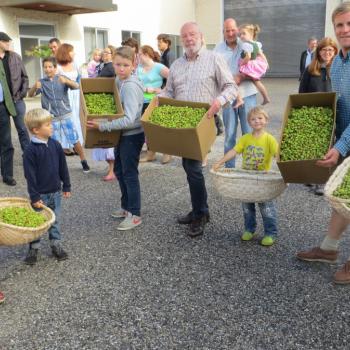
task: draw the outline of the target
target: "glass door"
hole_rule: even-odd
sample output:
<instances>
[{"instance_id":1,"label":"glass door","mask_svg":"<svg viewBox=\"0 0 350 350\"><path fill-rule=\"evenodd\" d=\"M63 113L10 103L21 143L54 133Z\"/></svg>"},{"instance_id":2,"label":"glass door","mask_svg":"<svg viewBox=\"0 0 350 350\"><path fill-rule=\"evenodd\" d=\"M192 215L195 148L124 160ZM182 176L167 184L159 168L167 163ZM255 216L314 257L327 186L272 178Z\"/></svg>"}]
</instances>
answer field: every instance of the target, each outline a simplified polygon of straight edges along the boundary
<instances>
[{"instance_id":1,"label":"glass door","mask_svg":"<svg viewBox=\"0 0 350 350\"><path fill-rule=\"evenodd\" d=\"M41 24L29 23L21 23L19 27L21 50L22 60L26 69L29 79L29 86L31 87L39 78L43 77L42 62L40 58L25 55L26 50L31 50L34 46L43 45L48 45L49 39L55 36L54 25Z\"/></svg>"}]
</instances>

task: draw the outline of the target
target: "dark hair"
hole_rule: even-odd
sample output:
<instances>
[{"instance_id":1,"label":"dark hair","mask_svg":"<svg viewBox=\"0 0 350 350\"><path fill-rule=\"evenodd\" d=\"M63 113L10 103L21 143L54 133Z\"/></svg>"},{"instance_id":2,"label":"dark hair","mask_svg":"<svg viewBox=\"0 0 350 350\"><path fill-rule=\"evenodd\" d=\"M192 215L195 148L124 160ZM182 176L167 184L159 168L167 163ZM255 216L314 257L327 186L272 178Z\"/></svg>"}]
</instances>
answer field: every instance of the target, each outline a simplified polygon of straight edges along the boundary
<instances>
[{"instance_id":1,"label":"dark hair","mask_svg":"<svg viewBox=\"0 0 350 350\"><path fill-rule=\"evenodd\" d=\"M163 41L163 42L167 43L167 44L170 49L171 45L171 40L169 35L165 34L160 34L157 36L157 40Z\"/></svg>"},{"instance_id":2,"label":"dark hair","mask_svg":"<svg viewBox=\"0 0 350 350\"><path fill-rule=\"evenodd\" d=\"M149 56L152 60L156 62L160 62L160 56L158 52L154 51L152 47L148 45L143 45L140 49L141 52L145 55Z\"/></svg>"},{"instance_id":3,"label":"dark hair","mask_svg":"<svg viewBox=\"0 0 350 350\"><path fill-rule=\"evenodd\" d=\"M133 48L135 48L135 52L138 53L139 49L139 45L138 41L134 38L131 37L127 39L123 41L122 41L121 45L123 46L127 46Z\"/></svg>"},{"instance_id":4,"label":"dark hair","mask_svg":"<svg viewBox=\"0 0 350 350\"><path fill-rule=\"evenodd\" d=\"M65 65L72 62L73 60L73 59L70 54L74 49L75 48L71 45L66 43L63 43L58 49L55 56L59 65Z\"/></svg>"},{"instance_id":5,"label":"dark hair","mask_svg":"<svg viewBox=\"0 0 350 350\"><path fill-rule=\"evenodd\" d=\"M52 38L49 40L49 44L51 44L55 42L59 45L60 44L61 44L60 40L57 38Z\"/></svg>"},{"instance_id":6,"label":"dark hair","mask_svg":"<svg viewBox=\"0 0 350 350\"><path fill-rule=\"evenodd\" d=\"M51 57L47 57L42 60L42 64L44 67L45 62L51 62L55 68L56 66L57 68L57 61L55 57L49 56Z\"/></svg>"},{"instance_id":7,"label":"dark hair","mask_svg":"<svg viewBox=\"0 0 350 350\"><path fill-rule=\"evenodd\" d=\"M127 46L123 46L121 47L120 47L115 50L113 58L117 57L115 56L119 56L121 57L129 60L133 62L134 62L135 58L135 54L136 55L134 51L131 47Z\"/></svg>"}]
</instances>

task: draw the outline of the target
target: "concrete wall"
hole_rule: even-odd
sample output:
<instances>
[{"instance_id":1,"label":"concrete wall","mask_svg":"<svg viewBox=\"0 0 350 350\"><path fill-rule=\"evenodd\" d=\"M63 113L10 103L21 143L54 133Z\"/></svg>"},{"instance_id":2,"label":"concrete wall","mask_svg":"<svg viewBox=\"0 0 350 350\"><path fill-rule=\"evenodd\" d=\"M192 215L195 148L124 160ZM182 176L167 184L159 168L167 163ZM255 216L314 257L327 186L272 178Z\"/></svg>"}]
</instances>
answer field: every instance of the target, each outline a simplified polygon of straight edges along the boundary
<instances>
[{"instance_id":1,"label":"concrete wall","mask_svg":"<svg viewBox=\"0 0 350 350\"><path fill-rule=\"evenodd\" d=\"M223 11L223 0L195 0L195 7L196 19L204 35L205 41L207 45L214 45L222 40Z\"/></svg>"},{"instance_id":2,"label":"concrete wall","mask_svg":"<svg viewBox=\"0 0 350 350\"><path fill-rule=\"evenodd\" d=\"M338 0L328 0L326 6L326 12L325 31L325 36L331 37L335 39L334 31L333 27L332 18L331 18L333 10L340 4L344 1Z\"/></svg>"},{"instance_id":3,"label":"concrete wall","mask_svg":"<svg viewBox=\"0 0 350 350\"><path fill-rule=\"evenodd\" d=\"M109 43L118 47L121 43L121 30L141 32L141 44L148 44L157 49L157 42L156 38L159 33L164 32L170 34L178 35L181 26L185 21L195 21L195 11L194 0L179 0L175 1L155 0L150 1L130 0L115 1L118 5L118 12L88 14L75 16L79 24L82 28L85 26L109 29Z\"/></svg>"},{"instance_id":4,"label":"concrete wall","mask_svg":"<svg viewBox=\"0 0 350 350\"><path fill-rule=\"evenodd\" d=\"M108 39L110 44L117 46L121 45L121 31L124 30L141 32L141 44L148 44L157 49L157 43L156 38L159 33L163 32L178 35L181 26L185 21L195 21L195 0L178 0L174 1L156 0L149 1L137 0L113 0L118 6L118 11L114 12L87 14L71 16L44 12L11 8L4 8L0 9L0 30L7 32L13 40L13 48L16 52L20 52L19 28L19 22L31 22L43 24L51 24L55 25L57 37L62 41L72 44L75 48L77 62L85 62L84 39L84 27L94 27L108 30L109 35Z\"/></svg>"}]
</instances>

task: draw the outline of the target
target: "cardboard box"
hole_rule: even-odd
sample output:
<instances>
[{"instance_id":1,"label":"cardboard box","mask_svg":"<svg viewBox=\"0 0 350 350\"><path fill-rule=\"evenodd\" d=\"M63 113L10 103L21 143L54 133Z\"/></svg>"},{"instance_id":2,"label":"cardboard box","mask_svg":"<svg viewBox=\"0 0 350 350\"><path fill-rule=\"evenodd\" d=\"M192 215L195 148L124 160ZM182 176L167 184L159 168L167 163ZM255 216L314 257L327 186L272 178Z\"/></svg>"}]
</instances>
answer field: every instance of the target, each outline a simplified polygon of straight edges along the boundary
<instances>
[{"instance_id":1,"label":"cardboard box","mask_svg":"<svg viewBox=\"0 0 350 350\"><path fill-rule=\"evenodd\" d=\"M100 121L110 121L118 118L124 115L123 107L122 107L119 95L114 78L88 78L84 79L81 79L80 86L80 118L83 135L85 142L84 144L85 148L107 148L114 147L119 141L121 131L101 132L97 130L90 130L86 128L86 121L93 119ZM116 107L118 113L111 115L94 115L88 113L84 96L84 93L113 93Z\"/></svg>"},{"instance_id":2,"label":"cardboard box","mask_svg":"<svg viewBox=\"0 0 350 350\"><path fill-rule=\"evenodd\" d=\"M318 159L291 161L280 161L280 155L278 152L277 159L277 164L285 182L288 183L300 183L304 184L308 183L313 184L322 184L326 182L334 170L334 168L326 168L315 165ZM292 107L312 106L316 107L320 106L325 107L330 107L333 111L333 116L334 118L332 136L329 141L329 147L333 146L335 128L336 112L336 94L332 92L328 93L306 93L290 95L288 99L284 114L281 137L280 136L279 148L280 150L284 130Z\"/></svg>"},{"instance_id":3,"label":"cardboard box","mask_svg":"<svg viewBox=\"0 0 350 350\"><path fill-rule=\"evenodd\" d=\"M189 128L179 129L169 128L153 124L148 120L157 104L157 98L154 98L144 113L141 120L145 133L149 149L153 151L176 156L203 161L215 140L216 136L216 130L214 118L208 119L205 114L199 123L196 128ZM158 97L159 106L165 105L178 106L186 106L194 108L205 108L207 111L210 107L210 104L182 101L168 98Z\"/></svg>"}]
</instances>

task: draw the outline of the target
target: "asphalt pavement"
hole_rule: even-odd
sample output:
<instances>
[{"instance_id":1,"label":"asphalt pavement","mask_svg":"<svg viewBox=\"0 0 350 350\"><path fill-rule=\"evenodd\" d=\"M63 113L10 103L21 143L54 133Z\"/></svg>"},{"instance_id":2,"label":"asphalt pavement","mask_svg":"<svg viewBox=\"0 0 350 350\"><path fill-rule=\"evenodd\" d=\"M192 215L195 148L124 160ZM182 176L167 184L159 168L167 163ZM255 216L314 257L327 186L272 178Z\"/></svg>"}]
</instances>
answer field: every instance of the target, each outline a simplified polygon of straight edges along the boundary
<instances>
[{"instance_id":1,"label":"asphalt pavement","mask_svg":"<svg viewBox=\"0 0 350 350\"><path fill-rule=\"evenodd\" d=\"M305 263L297 260L294 255L298 250L318 245L326 231L331 209L324 198L316 196L302 185L290 185L277 201L279 236L275 245L268 248L260 246L258 239L250 242L241 242L240 237L244 226L240 202L223 198L217 193L212 183L208 168L223 152L223 136L219 136L209 156L209 165L205 170L211 217L204 236L193 240L186 235L186 228L176 224L175 217L190 210L189 190L179 157L166 165L160 165L160 154L156 162L140 165L143 224L134 230L122 232L115 229L119 221L109 216L119 205L119 189L116 182L105 183L100 179L105 173L107 164L90 162L92 172L83 175L78 157L67 157L72 183L72 198L63 201L61 227L69 259L58 263L52 256L45 236L38 263L31 268L23 263L28 246L0 247L0 288L6 295L6 302L0 306L0 350L80 349L98 350L117 349L207 349L250 350L298 349L312 350L349 349L350 335L349 315L350 286L335 286L332 282L332 275L350 255L350 238L346 234L341 244L339 264ZM298 83L296 79L264 79L273 101L266 108L272 117L268 130L278 137L284 108L288 94L296 92ZM13 137L16 150L15 175L18 185L11 188L0 182L0 196L27 196L17 135L14 130ZM38 100L27 100L28 109L38 105ZM259 216L258 233L262 237L262 224Z\"/></svg>"}]
</instances>

